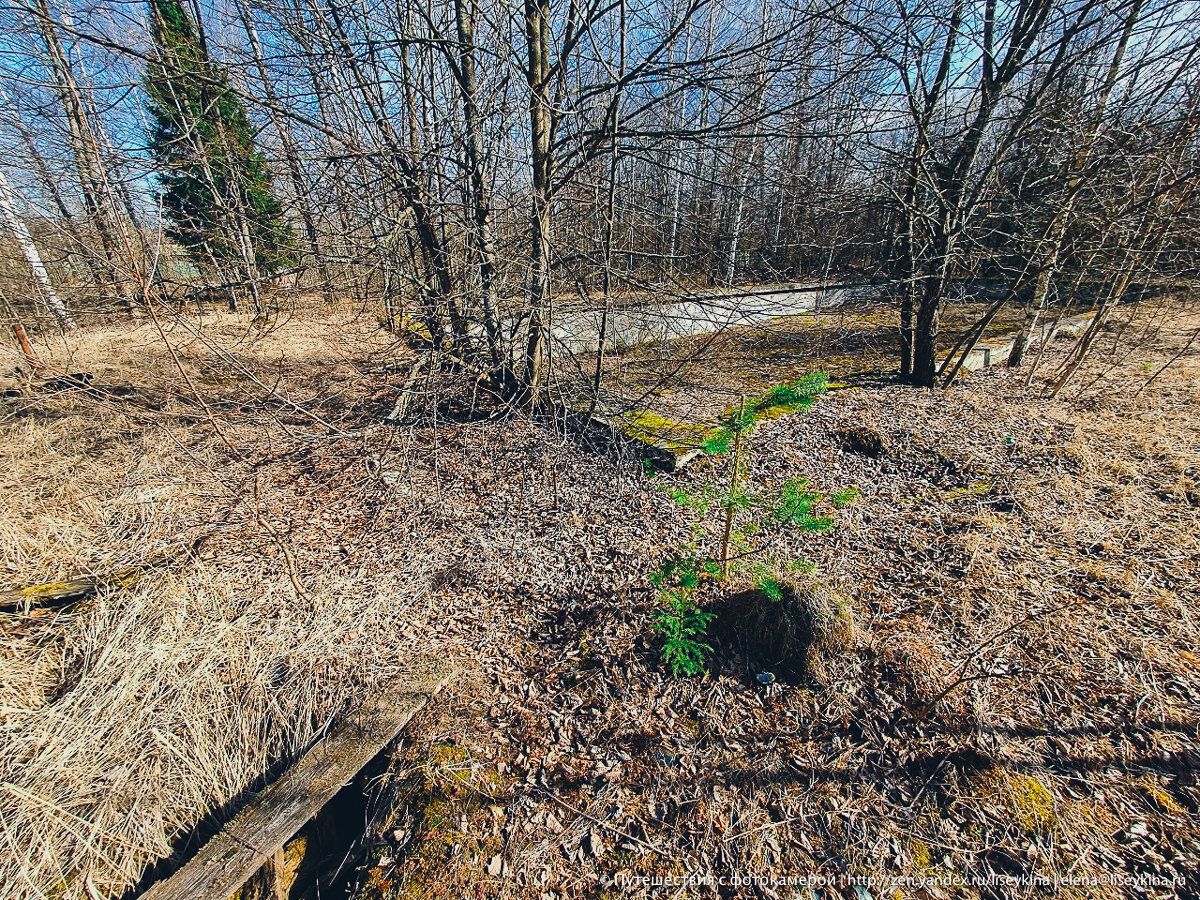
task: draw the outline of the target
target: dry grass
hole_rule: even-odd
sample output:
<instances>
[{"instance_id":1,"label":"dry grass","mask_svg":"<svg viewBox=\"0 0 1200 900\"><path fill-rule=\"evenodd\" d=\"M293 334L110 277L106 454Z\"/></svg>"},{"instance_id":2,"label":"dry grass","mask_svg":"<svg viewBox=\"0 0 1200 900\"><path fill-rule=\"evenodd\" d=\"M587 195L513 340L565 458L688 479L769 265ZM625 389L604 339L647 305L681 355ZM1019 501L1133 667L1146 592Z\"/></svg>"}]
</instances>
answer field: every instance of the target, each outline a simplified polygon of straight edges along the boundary
<instances>
[{"instance_id":1,"label":"dry grass","mask_svg":"<svg viewBox=\"0 0 1200 900\"><path fill-rule=\"evenodd\" d=\"M361 376L359 362L388 343L375 329L347 315L295 322L266 334L238 318L165 323L173 354L152 322L128 328L91 329L44 341L37 349L50 375L84 371L94 374L93 393L30 384L15 348L4 347L2 387L26 392L3 402L0 436L0 586L22 586L126 570L209 536L206 549L66 609L20 609L0 613L0 893L5 898L89 898L119 896L206 815L229 804L280 760L296 754L369 685L400 671L409 648L390 629L390 615L412 590L401 577L378 586L326 560L306 560L304 597L298 596L277 545L258 522L288 520L289 480L277 476L264 447L317 425L298 408L311 405L332 419L345 413L336 395ZM262 474L261 513L246 499L250 461ZM197 394L216 412L235 455L213 430Z\"/></svg>"},{"instance_id":2,"label":"dry grass","mask_svg":"<svg viewBox=\"0 0 1200 900\"><path fill-rule=\"evenodd\" d=\"M93 374L96 396L74 391L55 391L12 402L2 422L4 440L0 448L0 487L10 502L0 513L0 582L27 584L131 565L175 539L200 509L228 490L214 466L220 466L226 451L215 446L198 394L251 446L261 438L254 427L315 425L313 419L298 410L329 401L342 384L353 383L360 361L389 347L392 341L373 324L349 315L295 319L266 332L244 318L226 317L207 323L186 318L165 322L161 331L150 322L135 327L82 330L65 337L48 335L36 350L52 376L85 370ZM17 370L25 365L14 346L0 347L0 388L20 389L28 384Z\"/></svg>"},{"instance_id":3,"label":"dry grass","mask_svg":"<svg viewBox=\"0 0 1200 900\"><path fill-rule=\"evenodd\" d=\"M0 578L4 583L29 584L61 580L79 573L103 573L133 564L176 539L186 522L194 518L199 497L214 488L204 471L179 448L197 442L189 428L139 430L127 415L92 404L68 400L60 404L52 417L29 416L5 422L0 447L0 486L9 501L0 511Z\"/></svg>"},{"instance_id":4,"label":"dry grass","mask_svg":"<svg viewBox=\"0 0 1200 900\"><path fill-rule=\"evenodd\" d=\"M343 708L348 687L360 679L369 660L383 665L371 675L378 678L398 669L353 635L380 623L381 598L351 593L306 614L297 612L289 586L278 579L247 594L246 585L200 565L184 576L148 576L135 589L104 597L64 625L59 652L59 696L38 707L6 712L0 749L0 883L10 897L118 895L152 862L171 854L171 841L254 783L273 763L300 750Z\"/></svg>"}]
</instances>

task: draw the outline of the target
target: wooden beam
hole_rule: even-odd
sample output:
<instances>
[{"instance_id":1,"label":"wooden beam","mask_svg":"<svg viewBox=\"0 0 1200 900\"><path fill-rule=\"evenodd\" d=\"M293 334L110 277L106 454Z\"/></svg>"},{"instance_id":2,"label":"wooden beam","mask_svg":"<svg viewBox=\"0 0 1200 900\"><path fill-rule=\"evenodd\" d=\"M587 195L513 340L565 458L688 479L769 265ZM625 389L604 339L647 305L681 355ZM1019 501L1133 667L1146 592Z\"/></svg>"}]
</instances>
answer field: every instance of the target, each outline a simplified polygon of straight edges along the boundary
<instances>
[{"instance_id":1,"label":"wooden beam","mask_svg":"<svg viewBox=\"0 0 1200 900\"><path fill-rule=\"evenodd\" d=\"M187 863L172 876L149 887L140 900L228 900L266 864L272 861L287 842L377 755L448 680L453 670L443 662L425 673L399 683L364 706L314 746L278 780L257 796Z\"/></svg>"}]
</instances>

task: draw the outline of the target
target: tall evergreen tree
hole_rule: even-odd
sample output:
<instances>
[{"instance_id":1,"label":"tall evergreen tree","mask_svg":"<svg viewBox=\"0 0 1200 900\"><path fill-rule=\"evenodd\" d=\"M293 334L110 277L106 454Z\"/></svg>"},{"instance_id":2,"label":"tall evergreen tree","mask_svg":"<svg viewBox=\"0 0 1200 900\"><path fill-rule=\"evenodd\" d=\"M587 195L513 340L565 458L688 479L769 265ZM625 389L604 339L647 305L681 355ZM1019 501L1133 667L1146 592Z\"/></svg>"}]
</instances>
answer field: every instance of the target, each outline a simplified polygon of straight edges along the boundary
<instances>
[{"instance_id":1,"label":"tall evergreen tree","mask_svg":"<svg viewBox=\"0 0 1200 900\"><path fill-rule=\"evenodd\" d=\"M201 265L229 269L244 267L252 286L259 271L271 274L294 261L293 238L290 226L283 221L281 204L272 193L272 175L262 154L255 149L251 126L243 102L231 88L227 73L210 57L202 34L179 0L149 0L149 14L157 58L149 65L145 85L154 122L149 138L162 179L164 208L170 222L169 233Z\"/></svg>"}]
</instances>

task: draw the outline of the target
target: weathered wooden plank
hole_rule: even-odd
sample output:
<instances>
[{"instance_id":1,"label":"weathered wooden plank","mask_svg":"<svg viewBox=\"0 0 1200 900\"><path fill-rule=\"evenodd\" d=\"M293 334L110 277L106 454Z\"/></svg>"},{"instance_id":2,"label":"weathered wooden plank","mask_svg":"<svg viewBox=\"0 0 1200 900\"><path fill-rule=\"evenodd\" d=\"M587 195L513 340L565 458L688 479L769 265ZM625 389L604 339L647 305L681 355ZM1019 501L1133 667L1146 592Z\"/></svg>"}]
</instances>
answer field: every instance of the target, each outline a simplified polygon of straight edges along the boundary
<instances>
[{"instance_id":1,"label":"weathered wooden plank","mask_svg":"<svg viewBox=\"0 0 1200 900\"><path fill-rule=\"evenodd\" d=\"M318 743L272 785L265 789L173 876L154 884L142 896L142 900L228 900L250 879L372 759L382 750L449 679L452 669L443 663L422 676L408 679L369 702Z\"/></svg>"}]
</instances>

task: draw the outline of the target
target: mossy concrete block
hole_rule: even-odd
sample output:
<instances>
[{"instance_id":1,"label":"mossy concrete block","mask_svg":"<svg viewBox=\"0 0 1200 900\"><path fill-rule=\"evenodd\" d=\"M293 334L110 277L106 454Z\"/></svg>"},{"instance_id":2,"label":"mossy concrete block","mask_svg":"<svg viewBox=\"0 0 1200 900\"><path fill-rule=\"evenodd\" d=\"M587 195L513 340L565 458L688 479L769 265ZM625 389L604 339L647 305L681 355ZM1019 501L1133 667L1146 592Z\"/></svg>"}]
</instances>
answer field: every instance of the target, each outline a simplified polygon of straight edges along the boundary
<instances>
[{"instance_id":1,"label":"mossy concrete block","mask_svg":"<svg viewBox=\"0 0 1200 900\"><path fill-rule=\"evenodd\" d=\"M633 453L659 471L670 472L678 471L702 453L700 446L689 446L677 440L661 435L639 423L637 419L631 421L626 417L612 417L595 413L589 418L573 410L559 410L556 414L556 418L585 439L609 447L619 448Z\"/></svg>"}]
</instances>

